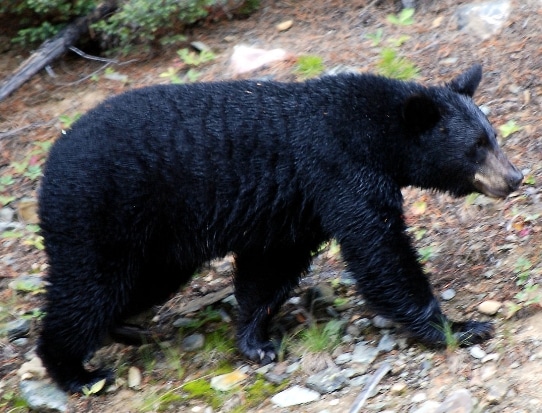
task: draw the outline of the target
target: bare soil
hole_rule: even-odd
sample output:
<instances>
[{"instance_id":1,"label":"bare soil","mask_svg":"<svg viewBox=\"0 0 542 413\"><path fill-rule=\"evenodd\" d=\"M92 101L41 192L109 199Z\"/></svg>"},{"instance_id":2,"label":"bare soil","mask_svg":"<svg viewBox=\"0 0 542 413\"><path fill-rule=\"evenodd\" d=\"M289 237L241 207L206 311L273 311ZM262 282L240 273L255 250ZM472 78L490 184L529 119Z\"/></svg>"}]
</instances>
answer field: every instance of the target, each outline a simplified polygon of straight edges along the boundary
<instances>
[{"instance_id":1,"label":"bare soil","mask_svg":"<svg viewBox=\"0 0 542 413\"><path fill-rule=\"evenodd\" d=\"M496 337L482 347L489 353L499 354L494 376L508 381L507 395L494 406L487 401L487 389L480 378L482 365L462 349L450 352L432 352L414 343L415 355L427 355L433 364L422 384L417 382L397 396L387 390L400 378L392 373L383 380L380 392L367 407L380 412L379 403L396 412L410 410L412 396L421 390L437 401L453 389L465 386L480 402L480 412L542 412L542 318L539 304L522 305L515 295L525 289L516 283L521 259L529 260L528 278L536 284L542 280L542 138L542 2L538 0L513 1L512 15L500 32L485 41L457 28L456 11L465 1L420 1L412 26L390 25L385 16L398 11L396 3L356 0L262 1L261 9L245 20L205 22L186 31L190 41L202 41L216 53L217 59L196 69L201 73L198 81L219 80L243 77L265 77L280 80L296 80L295 57L308 54L322 57L327 70L342 65L362 71L376 71L382 48L405 35L410 37L398 48L400 55L411 59L420 70L419 82L446 82L475 62L483 65L485 75L475 101L490 108L489 117L496 128L513 120L523 129L502 140L503 149L527 177L525 184L512 196L499 202L482 196L460 199L410 188L405 190L405 215L418 248L427 254L426 266L437 294L452 287L458 296L442 305L451 319L488 318L476 312L480 302L491 299L506 303L495 317ZM173 47L121 58L110 67L127 78L125 82L104 77L103 63L70 54L39 74L0 105L0 159L1 176L13 176L15 182L5 187L0 195L14 197L13 208L35 198L38 181L18 171L14 163L28 161L29 165L41 165L46 153L36 152L36 143L53 141L63 128L59 116L83 113L107 97L132 88L170 81L160 75L172 67L186 72ZM144 372L140 391L121 386L117 391L90 398L70 396L70 411L130 412L141 411L141 403L152 392L161 393L197 376L201 365L191 366L190 357L184 359L184 378L171 377L171 369L143 369L146 358L134 348L116 345L107 348L106 362L117 366L138 365ZM17 293L7 286L14 278L27 273L43 274L46 268L45 254L23 240L2 238L0 242L0 299L3 322L41 305L42 295ZM269 49L285 48L293 58L241 76L235 75L229 65L234 45L243 44ZM17 371L35 342L39 322L35 321L27 345L16 346L3 337L0 342L0 393L17 392ZM161 310L162 318L155 328L166 333L172 329L164 320L172 321L180 305L224 287L230 280L211 271L212 286L200 277ZM283 410L293 412L347 411L360 389L351 389L347 392L326 396L315 404ZM341 262L327 255L320 259L311 282L328 281L343 269ZM6 78L29 53L13 48L0 54L0 78ZM172 403L171 411L187 411L206 402L195 400L181 404ZM279 411L267 399L248 411ZM290 18L293 22L291 29L281 32L274 26ZM377 46L367 36L382 30L383 38ZM239 355L232 355L233 363L246 363ZM349 297L354 293L344 288L337 291ZM511 304L519 304L520 310L511 314ZM301 373L294 381L304 382ZM5 412L13 407L4 403ZM89 77L96 72L98 80Z\"/></svg>"}]
</instances>

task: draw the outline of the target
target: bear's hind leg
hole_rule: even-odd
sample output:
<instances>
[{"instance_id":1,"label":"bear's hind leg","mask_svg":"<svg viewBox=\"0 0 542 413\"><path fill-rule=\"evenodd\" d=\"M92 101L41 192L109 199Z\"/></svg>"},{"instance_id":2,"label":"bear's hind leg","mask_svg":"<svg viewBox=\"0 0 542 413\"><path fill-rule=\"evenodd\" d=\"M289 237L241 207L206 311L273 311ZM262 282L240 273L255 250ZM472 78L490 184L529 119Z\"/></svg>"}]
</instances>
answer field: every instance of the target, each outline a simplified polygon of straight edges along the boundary
<instances>
[{"instance_id":1,"label":"bear's hind leg","mask_svg":"<svg viewBox=\"0 0 542 413\"><path fill-rule=\"evenodd\" d=\"M276 358L276 352L275 347L269 339L268 331L269 323L280 307L288 297L291 291L297 284L302 273L307 270L311 257L310 249L292 248L263 252L246 251L236 255L235 295L239 305L238 331L237 336L239 349L247 358L262 364L268 364Z\"/></svg>"}]
</instances>

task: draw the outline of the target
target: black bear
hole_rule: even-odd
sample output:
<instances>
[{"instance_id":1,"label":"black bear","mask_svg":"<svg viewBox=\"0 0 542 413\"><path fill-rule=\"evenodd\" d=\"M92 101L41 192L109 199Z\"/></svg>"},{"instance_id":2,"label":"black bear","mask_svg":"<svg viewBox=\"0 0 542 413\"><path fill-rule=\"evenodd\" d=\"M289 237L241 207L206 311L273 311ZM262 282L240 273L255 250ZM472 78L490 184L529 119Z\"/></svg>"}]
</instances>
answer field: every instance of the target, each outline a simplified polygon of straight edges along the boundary
<instances>
[{"instance_id":1,"label":"black bear","mask_svg":"<svg viewBox=\"0 0 542 413\"><path fill-rule=\"evenodd\" d=\"M325 241L333 237L341 244L343 257L368 303L378 313L403 325L416 338L430 344L442 344L444 317L404 229L401 188L410 185L444 191L459 197L475 191L502 198L519 187L523 177L498 148L495 131L471 98L482 77L481 66L474 66L447 84L433 88L367 74L336 75L300 83L245 81L155 86L127 92L107 100L84 116L53 145L45 169L39 200L42 232L49 261L47 300L38 351L50 375L67 391L77 391L113 374L107 370L87 371L83 364L101 344L104 337L126 318L164 301L189 279L205 261L233 252L236 260L235 293L239 305L238 348L247 358L267 364L276 354L267 332L269 323L309 265L312 253ZM459 338L473 344L491 337L491 323L468 321L449 323Z\"/></svg>"}]
</instances>

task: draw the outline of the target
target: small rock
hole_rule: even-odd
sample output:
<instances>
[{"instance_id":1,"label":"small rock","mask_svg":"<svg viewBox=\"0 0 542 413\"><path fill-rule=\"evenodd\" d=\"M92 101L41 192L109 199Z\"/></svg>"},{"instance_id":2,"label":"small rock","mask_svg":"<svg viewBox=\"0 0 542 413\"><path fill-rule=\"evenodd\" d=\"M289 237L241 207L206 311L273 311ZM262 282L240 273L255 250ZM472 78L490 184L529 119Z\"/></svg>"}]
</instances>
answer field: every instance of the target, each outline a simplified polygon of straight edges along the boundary
<instances>
[{"instance_id":1,"label":"small rock","mask_svg":"<svg viewBox=\"0 0 542 413\"><path fill-rule=\"evenodd\" d=\"M343 373L339 371L335 368L329 368L309 377L306 382L307 387L311 389L316 391L321 394L331 393L335 391L339 390L345 387L348 383L348 379Z\"/></svg>"},{"instance_id":2,"label":"small rock","mask_svg":"<svg viewBox=\"0 0 542 413\"><path fill-rule=\"evenodd\" d=\"M213 389L220 391L228 391L232 389L245 380L248 376L248 375L238 370L233 371L233 372L214 377L211 380L210 384Z\"/></svg>"},{"instance_id":3,"label":"small rock","mask_svg":"<svg viewBox=\"0 0 542 413\"><path fill-rule=\"evenodd\" d=\"M351 361L352 359L352 354L350 353L342 353L336 357L335 362L338 365L342 365L347 363Z\"/></svg>"},{"instance_id":4,"label":"small rock","mask_svg":"<svg viewBox=\"0 0 542 413\"><path fill-rule=\"evenodd\" d=\"M370 346L363 342L356 345L352 354L352 362L355 363L363 364L367 366L370 365L374 361L378 354L378 349L374 347Z\"/></svg>"},{"instance_id":5,"label":"small rock","mask_svg":"<svg viewBox=\"0 0 542 413\"><path fill-rule=\"evenodd\" d=\"M397 345L397 343L393 337L388 334L384 334L380 340L377 349L380 352L389 352L393 350Z\"/></svg>"},{"instance_id":6,"label":"small rock","mask_svg":"<svg viewBox=\"0 0 542 413\"><path fill-rule=\"evenodd\" d=\"M207 45L204 43L200 41L194 41L190 43L191 47L198 51L199 52L207 51L211 51L211 48Z\"/></svg>"},{"instance_id":7,"label":"small rock","mask_svg":"<svg viewBox=\"0 0 542 413\"><path fill-rule=\"evenodd\" d=\"M6 323L0 330L0 335L7 335L9 341L12 341L22 337L26 337L29 333L31 324L31 321L27 319L19 319Z\"/></svg>"},{"instance_id":8,"label":"small rock","mask_svg":"<svg viewBox=\"0 0 542 413\"><path fill-rule=\"evenodd\" d=\"M488 300L483 302L478 306L478 311L483 314L492 316L496 314L498 312L502 305L502 303L498 301L492 300Z\"/></svg>"},{"instance_id":9,"label":"small rock","mask_svg":"<svg viewBox=\"0 0 542 413\"><path fill-rule=\"evenodd\" d=\"M448 289L447 289L441 293L441 296L442 300L447 301L452 300L456 295L456 291L452 288Z\"/></svg>"},{"instance_id":10,"label":"small rock","mask_svg":"<svg viewBox=\"0 0 542 413\"><path fill-rule=\"evenodd\" d=\"M36 378L41 379L45 377L46 371L44 367L40 358L38 357L34 357L27 362L23 363L17 372L17 374L22 380L26 380L32 378Z\"/></svg>"},{"instance_id":11,"label":"small rock","mask_svg":"<svg viewBox=\"0 0 542 413\"><path fill-rule=\"evenodd\" d=\"M383 329L388 329L393 327L393 322L381 316L377 315L372 320L373 325L378 328Z\"/></svg>"},{"instance_id":12,"label":"small rock","mask_svg":"<svg viewBox=\"0 0 542 413\"><path fill-rule=\"evenodd\" d=\"M39 381L23 380L20 384L21 397L27 402L28 406L31 410L35 410L41 412L49 411L50 412L68 412L68 399L67 394L63 392L57 387L49 382Z\"/></svg>"},{"instance_id":13,"label":"small rock","mask_svg":"<svg viewBox=\"0 0 542 413\"><path fill-rule=\"evenodd\" d=\"M203 347L205 341L205 337L201 334L193 334L188 336L183 339L181 345L181 349L184 351L194 351L199 349Z\"/></svg>"},{"instance_id":14,"label":"small rock","mask_svg":"<svg viewBox=\"0 0 542 413\"><path fill-rule=\"evenodd\" d=\"M457 8L457 16L458 28L475 34L482 39L487 39L496 34L503 26L508 19L511 11L511 5L510 0L497 0L485 2L465 4Z\"/></svg>"},{"instance_id":15,"label":"small rock","mask_svg":"<svg viewBox=\"0 0 542 413\"><path fill-rule=\"evenodd\" d=\"M486 355L486 353L480 346L476 345L470 348L469 352L471 356L477 359L483 359Z\"/></svg>"},{"instance_id":16,"label":"small rock","mask_svg":"<svg viewBox=\"0 0 542 413\"><path fill-rule=\"evenodd\" d=\"M404 393L407 388L407 384L404 382L396 382L398 383L394 383L390 389L390 392L395 395L399 395Z\"/></svg>"},{"instance_id":17,"label":"small rock","mask_svg":"<svg viewBox=\"0 0 542 413\"><path fill-rule=\"evenodd\" d=\"M16 212L12 209L8 207L4 207L0 209L0 222L8 223L13 221L14 216Z\"/></svg>"},{"instance_id":18,"label":"small rock","mask_svg":"<svg viewBox=\"0 0 542 413\"><path fill-rule=\"evenodd\" d=\"M140 386L142 379L141 371L136 367L133 366L129 368L128 373L128 387L132 388L136 388Z\"/></svg>"},{"instance_id":19,"label":"small rock","mask_svg":"<svg viewBox=\"0 0 542 413\"><path fill-rule=\"evenodd\" d=\"M286 407L298 405L312 402L317 400L320 398L320 394L317 392L297 385L292 387L277 394L271 398L271 402L276 405L280 407Z\"/></svg>"},{"instance_id":20,"label":"small rock","mask_svg":"<svg viewBox=\"0 0 542 413\"><path fill-rule=\"evenodd\" d=\"M492 381L488 387L488 391L486 397L487 401L492 404L497 404L501 402L505 397L508 390L508 384L505 382L500 380Z\"/></svg>"},{"instance_id":21,"label":"small rock","mask_svg":"<svg viewBox=\"0 0 542 413\"><path fill-rule=\"evenodd\" d=\"M436 401L430 400L424 402L418 408L413 411L413 413L435 413L440 405L440 403Z\"/></svg>"},{"instance_id":22,"label":"small rock","mask_svg":"<svg viewBox=\"0 0 542 413\"><path fill-rule=\"evenodd\" d=\"M474 405L472 397L469 391L465 389L459 389L450 394L438 408L437 407L436 413L471 413Z\"/></svg>"},{"instance_id":23,"label":"small rock","mask_svg":"<svg viewBox=\"0 0 542 413\"><path fill-rule=\"evenodd\" d=\"M290 29L292 26L294 22L293 20L286 20L276 25L276 30L280 32L286 31Z\"/></svg>"},{"instance_id":24,"label":"small rock","mask_svg":"<svg viewBox=\"0 0 542 413\"><path fill-rule=\"evenodd\" d=\"M411 400L414 403L419 403L423 402L427 400L427 395L424 393L417 393L415 394L414 394Z\"/></svg>"},{"instance_id":25,"label":"small rock","mask_svg":"<svg viewBox=\"0 0 542 413\"><path fill-rule=\"evenodd\" d=\"M190 326L194 324L194 320L190 318L182 317L180 317L173 322L173 326L177 328L189 327Z\"/></svg>"}]
</instances>

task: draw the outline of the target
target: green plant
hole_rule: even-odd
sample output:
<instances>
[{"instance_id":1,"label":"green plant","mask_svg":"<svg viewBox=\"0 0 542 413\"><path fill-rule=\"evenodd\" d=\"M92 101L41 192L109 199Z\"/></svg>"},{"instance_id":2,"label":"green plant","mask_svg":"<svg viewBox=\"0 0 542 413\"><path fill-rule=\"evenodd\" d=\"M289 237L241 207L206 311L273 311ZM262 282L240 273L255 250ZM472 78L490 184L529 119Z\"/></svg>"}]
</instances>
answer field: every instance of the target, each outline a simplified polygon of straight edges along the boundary
<instances>
[{"instance_id":1,"label":"green plant","mask_svg":"<svg viewBox=\"0 0 542 413\"><path fill-rule=\"evenodd\" d=\"M391 15L391 14L387 16L387 21L395 25L402 26L413 25L414 21L413 17L415 13L415 8L406 8L396 15Z\"/></svg>"},{"instance_id":2,"label":"green plant","mask_svg":"<svg viewBox=\"0 0 542 413\"><path fill-rule=\"evenodd\" d=\"M419 259L422 264L427 262L432 259L433 255L434 257L434 251L435 253L433 246L428 246L419 248L418 252L420 258Z\"/></svg>"},{"instance_id":3,"label":"green plant","mask_svg":"<svg viewBox=\"0 0 542 413\"><path fill-rule=\"evenodd\" d=\"M304 351L313 353L330 352L334 350L340 343L340 335L345 322L338 320L331 320L322 326L316 324L312 325L307 329L301 332L300 339L300 346Z\"/></svg>"},{"instance_id":4,"label":"green plant","mask_svg":"<svg viewBox=\"0 0 542 413\"><path fill-rule=\"evenodd\" d=\"M24 412L28 411L28 403L19 395L13 391L6 389L0 397L0 408L6 408L6 410L1 410L10 413L20 412Z\"/></svg>"},{"instance_id":5,"label":"green plant","mask_svg":"<svg viewBox=\"0 0 542 413\"><path fill-rule=\"evenodd\" d=\"M516 132L520 131L524 128L523 127L519 125L513 120L509 120L508 122L500 126L499 125L499 130L503 138L506 138Z\"/></svg>"},{"instance_id":6,"label":"green plant","mask_svg":"<svg viewBox=\"0 0 542 413\"><path fill-rule=\"evenodd\" d=\"M539 285L532 280L532 264L530 260L524 257L519 257L516 262L514 268L514 272L516 275L516 285L522 288L514 297L517 301L508 303L508 318L509 318L518 311L523 308L533 305L540 305L542 301L542 297L537 293L539 289Z\"/></svg>"},{"instance_id":7,"label":"green plant","mask_svg":"<svg viewBox=\"0 0 542 413\"><path fill-rule=\"evenodd\" d=\"M390 38L387 42L390 46L394 48L398 48L402 46L404 43L410 39L410 36L406 35L402 35L397 38Z\"/></svg>"},{"instance_id":8,"label":"green plant","mask_svg":"<svg viewBox=\"0 0 542 413\"><path fill-rule=\"evenodd\" d=\"M295 72L301 79L306 79L315 77L319 75L324 71L325 67L323 63L323 59L321 57L313 55L303 55L298 58L296 67Z\"/></svg>"},{"instance_id":9,"label":"green plant","mask_svg":"<svg viewBox=\"0 0 542 413\"><path fill-rule=\"evenodd\" d=\"M27 245L34 247L39 250L44 250L43 237L39 233L40 230L38 225L34 224L29 224L22 230L9 231L4 231L0 236L1 238L8 239L22 239L22 244Z\"/></svg>"},{"instance_id":10,"label":"green plant","mask_svg":"<svg viewBox=\"0 0 542 413\"><path fill-rule=\"evenodd\" d=\"M451 322L447 320L442 320L442 323L438 324L439 323L432 323L433 327L442 332L444 336L445 344L447 350L452 352L456 350L463 345L469 345L469 337L464 337L460 340L457 334L453 331Z\"/></svg>"},{"instance_id":11,"label":"green plant","mask_svg":"<svg viewBox=\"0 0 542 413\"><path fill-rule=\"evenodd\" d=\"M365 37L370 40L372 41L372 46L375 47L379 45L383 38L384 33L382 29L378 29L375 33L371 33L366 35Z\"/></svg>"},{"instance_id":12,"label":"green plant","mask_svg":"<svg viewBox=\"0 0 542 413\"><path fill-rule=\"evenodd\" d=\"M184 64L191 66L198 66L205 63L209 62L215 59L216 55L210 50L204 50L199 53L192 51L186 48L176 51L179 57Z\"/></svg>"},{"instance_id":13,"label":"green plant","mask_svg":"<svg viewBox=\"0 0 542 413\"><path fill-rule=\"evenodd\" d=\"M72 115L68 115L64 114L59 116L59 121L61 122L63 130L64 129L69 129L73 123L79 119L82 115L81 113L76 113Z\"/></svg>"},{"instance_id":14,"label":"green plant","mask_svg":"<svg viewBox=\"0 0 542 413\"><path fill-rule=\"evenodd\" d=\"M391 48L384 48L380 54L380 59L377 64L380 73L381 75L402 80L407 80L417 77L419 72L416 66L409 60L403 57L398 56L397 52Z\"/></svg>"},{"instance_id":15,"label":"green plant","mask_svg":"<svg viewBox=\"0 0 542 413\"><path fill-rule=\"evenodd\" d=\"M169 79L170 83L175 84L179 84L183 83L183 82L176 69L172 67L169 67L166 72L164 72L160 73L159 77L161 78L165 78Z\"/></svg>"}]
</instances>

